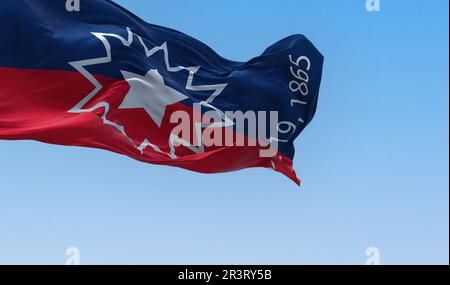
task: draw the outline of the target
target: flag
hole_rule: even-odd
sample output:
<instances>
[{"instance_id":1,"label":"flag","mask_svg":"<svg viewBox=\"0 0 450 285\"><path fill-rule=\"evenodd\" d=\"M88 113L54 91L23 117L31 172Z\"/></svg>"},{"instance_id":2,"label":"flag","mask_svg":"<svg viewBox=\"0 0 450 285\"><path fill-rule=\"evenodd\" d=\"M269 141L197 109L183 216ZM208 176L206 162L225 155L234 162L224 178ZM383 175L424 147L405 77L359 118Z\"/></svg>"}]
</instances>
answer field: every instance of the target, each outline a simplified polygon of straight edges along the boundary
<instances>
[{"instance_id":1,"label":"flag","mask_svg":"<svg viewBox=\"0 0 450 285\"><path fill-rule=\"evenodd\" d=\"M266 49L262 54L246 62L231 61L220 56L202 42L175 30L147 23L112 1L104 0L81 1L79 6L69 10L71 1L59 0L0 0L0 22L2 29L0 36L0 140L34 140L52 144L98 148L122 154L143 162L172 166L203 173L220 173L255 167L272 168L300 184L293 167L294 141L312 119L316 110L323 63L323 56L304 35L289 36ZM234 46L247 45L252 42L236 42Z\"/></svg>"}]
</instances>

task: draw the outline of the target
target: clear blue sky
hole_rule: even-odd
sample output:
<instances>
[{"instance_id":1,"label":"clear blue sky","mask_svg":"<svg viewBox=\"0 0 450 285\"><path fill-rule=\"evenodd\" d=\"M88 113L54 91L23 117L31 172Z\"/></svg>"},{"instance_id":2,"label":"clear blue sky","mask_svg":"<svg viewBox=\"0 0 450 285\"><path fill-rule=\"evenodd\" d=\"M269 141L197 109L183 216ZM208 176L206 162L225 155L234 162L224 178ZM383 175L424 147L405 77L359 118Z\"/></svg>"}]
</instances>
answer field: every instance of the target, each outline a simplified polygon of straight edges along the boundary
<instances>
[{"instance_id":1,"label":"clear blue sky","mask_svg":"<svg viewBox=\"0 0 450 285\"><path fill-rule=\"evenodd\" d=\"M155 1L122 0L118 2L149 22L177 29L198 38L227 58L244 61L256 56L273 43L290 34L304 33L325 56L324 74L317 114L313 122L296 142L297 152L295 166L303 183L302 190L281 175L266 169L255 169L226 174L204 175L167 167L148 165L102 150L62 147L27 141L0 141L0 264L65 264L65 248L74 245L81 250L81 264L229 264L365 264L365 248L372 246L379 247L383 264L449 263L449 129L448 0L381 0L382 12L367 13L363 0L218 1Z\"/></svg>"}]
</instances>

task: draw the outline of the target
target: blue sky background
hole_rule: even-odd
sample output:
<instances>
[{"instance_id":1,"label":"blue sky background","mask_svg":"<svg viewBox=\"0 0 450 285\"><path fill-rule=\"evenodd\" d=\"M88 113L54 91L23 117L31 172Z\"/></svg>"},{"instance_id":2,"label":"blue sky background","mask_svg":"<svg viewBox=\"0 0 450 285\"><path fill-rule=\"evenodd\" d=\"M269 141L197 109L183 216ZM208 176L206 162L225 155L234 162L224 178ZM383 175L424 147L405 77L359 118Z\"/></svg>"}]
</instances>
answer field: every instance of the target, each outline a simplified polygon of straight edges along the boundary
<instances>
[{"instance_id":1,"label":"blue sky background","mask_svg":"<svg viewBox=\"0 0 450 285\"><path fill-rule=\"evenodd\" d=\"M381 13L367 13L363 0L303 0L191 1L177 0L157 1L119 0L118 2L149 22L180 30L203 41L225 57L243 61L260 54L265 48L284 37L296 33L305 34L326 57L318 110L315 119L297 141L295 166L303 183L301 190L293 183L279 174L265 169L252 169L229 174L205 175L167 167L143 164L118 155L100 150L54 146L30 141L0 141L0 264L65 264L65 248L74 245L81 250L81 264L364 264L366 247L378 246L383 264L449 264L449 131L448 0L381 0Z\"/></svg>"}]
</instances>

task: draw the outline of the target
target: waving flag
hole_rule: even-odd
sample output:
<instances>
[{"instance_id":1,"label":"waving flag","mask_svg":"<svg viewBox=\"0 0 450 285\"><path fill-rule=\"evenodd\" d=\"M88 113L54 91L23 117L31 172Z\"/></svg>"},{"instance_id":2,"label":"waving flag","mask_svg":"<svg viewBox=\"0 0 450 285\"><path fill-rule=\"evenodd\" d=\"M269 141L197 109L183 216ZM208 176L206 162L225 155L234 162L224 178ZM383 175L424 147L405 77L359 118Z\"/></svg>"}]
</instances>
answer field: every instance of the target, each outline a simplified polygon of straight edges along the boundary
<instances>
[{"instance_id":1,"label":"waving flag","mask_svg":"<svg viewBox=\"0 0 450 285\"><path fill-rule=\"evenodd\" d=\"M54 144L100 148L116 152L144 162L173 166L204 173L228 172L251 167L271 168L300 183L292 167L294 152L293 141L313 118L316 108L321 77L323 58L316 48L302 35L290 36L271 46L261 55L247 62L230 61L221 57L204 44L180 32L147 23L113 2L106 0L81 1L80 11L69 11L64 0L0 0L0 23L3 28L0 34L0 139L13 140L30 139Z\"/></svg>"}]
</instances>

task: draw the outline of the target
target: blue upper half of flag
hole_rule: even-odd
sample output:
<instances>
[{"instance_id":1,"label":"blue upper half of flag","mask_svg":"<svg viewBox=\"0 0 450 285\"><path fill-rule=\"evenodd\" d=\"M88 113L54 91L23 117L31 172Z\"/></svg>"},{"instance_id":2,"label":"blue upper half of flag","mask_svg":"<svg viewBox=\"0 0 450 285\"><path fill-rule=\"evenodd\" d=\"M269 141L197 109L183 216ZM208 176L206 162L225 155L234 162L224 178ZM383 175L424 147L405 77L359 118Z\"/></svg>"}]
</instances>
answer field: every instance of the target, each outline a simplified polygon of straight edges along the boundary
<instances>
[{"instance_id":1,"label":"blue upper half of flag","mask_svg":"<svg viewBox=\"0 0 450 285\"><path fill-rule=\"evenodd\" d=\"M92 74L123 80L123 71L144 75L150 70L158 70L167 85L188 96L192 102L209 101L215 107L223 111L279 111L279 121L287 124L280 125L282 142L279 147L280 152L292 159L294 155L293 141L313 118L316 109L322 70L323 56L304 35L293 35L276 43L264 51L263 54L246 62L238 62L225 59L201 42L178 31L147 23L112 1L104 0L81 1L81 12L67 12L65 0L0 0L0 22L2 29L0 36L0 67L42 70L58 70L76 72L73 62L106 56L105 45L100 34L108 38L112 61L87 67ZM195 78L190 78L189 68L198 68L195 73ZM192 79L191 85L199 87L187 89L186 84ZM167 52L150 52L155 48L161 51L165 48ZM174 72L174 68L187 68L179 72ZM236 45L245 45L250 43L236 42ZM203 86L216 86L217 88L200 88ZM223 90L217 91L222 86Z\"/></svg>"}]
</instances>

